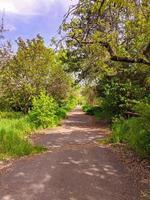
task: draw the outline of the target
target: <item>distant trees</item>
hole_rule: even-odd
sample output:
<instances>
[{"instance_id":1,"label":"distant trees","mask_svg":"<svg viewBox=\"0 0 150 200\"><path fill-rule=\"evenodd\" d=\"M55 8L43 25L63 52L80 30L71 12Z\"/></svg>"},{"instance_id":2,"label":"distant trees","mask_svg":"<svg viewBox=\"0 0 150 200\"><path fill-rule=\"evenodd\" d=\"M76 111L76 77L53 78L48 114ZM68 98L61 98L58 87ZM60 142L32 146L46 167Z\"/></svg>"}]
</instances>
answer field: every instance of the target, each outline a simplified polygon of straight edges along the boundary
<instances>
[{"instance_id":1,"label":"distant trees","mask_svg":"<svg viewBox=\"0 0 150 200\"><path fill-rule=\"evenodd\" d=\"M0 100L1 104L6 107L11 108L17 111L18 110L27 113L31 107L31 103L34 96L39 96L40 92L45 91L48 95L52 95L56 100L60 102L66 98L69 92L71 85L71 78L67 75L63 69L63 64L58 59L57 53L55 53L53 49L46 47L42 37L38 35L35 39L29 40L26 41L20 38L17 41L18 49L15 55L13 55L11 59L8 59L5 65L2 65L1 74L1 84L2 88Z\"/></svg>"}]
</instances>

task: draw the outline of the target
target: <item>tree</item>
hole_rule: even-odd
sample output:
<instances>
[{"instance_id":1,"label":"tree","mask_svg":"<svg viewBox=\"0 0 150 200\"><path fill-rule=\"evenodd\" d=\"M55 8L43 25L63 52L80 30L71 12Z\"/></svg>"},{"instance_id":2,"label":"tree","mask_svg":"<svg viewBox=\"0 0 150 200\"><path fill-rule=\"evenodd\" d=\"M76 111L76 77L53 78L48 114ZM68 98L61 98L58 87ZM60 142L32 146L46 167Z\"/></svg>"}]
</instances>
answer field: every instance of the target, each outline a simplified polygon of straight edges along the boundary
<instances>
[{"instance_id":1,"label":"tree","mask_svg":"<svg viewBox=\"0 0 150 200\"><path fill-rule=\"evenodd\" d=\"M40 92L45 91L46 93L55 97L57 96L57 100L60 98L65 98L66 94L68 91L68 80L63 69L57 61L57 57L53 49L45 47L44 41L42 37L38 35L35 39L25 41L21 38L17 39L18 49L16 53L8 63L4 67L2 71L2 93L1 102L9 107L13 108L15 110L24 111L22 112L27 113L31 107L31 103L34 96L39 96Z\"/></svg>"},{"instance_id":2,"label":"tree","mask_svg":"<svg viewBox=\"0 0 150 200\"><path fill-rule=\"evenodd\" d=\"M111 66L117 63L124 63L128 66L131 66L133 64L142 64L150 66L150 32L149 28L150 24L150 18L149 13L150 9L149 0L144 0L140 1L136 0L80 0L78 4L70 8L64 19L61 29L66 33L65 37L63 38L66 42L70 54L76 57L82 61L89 58L90 58L90 62L87 68L92 65L92 68L94 68L98 61L101 67ZM89 69L85 70L85 74Z\"/></svg>"},{"instance_id":3,"label":"tree","mask_svg":"<svg viewBox=\"0 0 150 200\"><path fill-rule=\"evenodd\" d=\"M70 71L74 71L78 76L79 81L86 81L91 86L96 86L96 95L103 100L103 105L107 113L109 110L112 117L117 114L122 114L126 111L131 111L136 101L149 102L149 98L150 56L150 18L149 14L150 8L150 4L149 0L144 0L140 1L136 0L79 0L78 4L70 8L64 19L61 28L61 32L63 33L62 44L65 42L65 47L68 52L68 57L70 61Z\"/></svg>"},{"instance_id":4,"label":"tree","mask_svg":"<svg viewBox=\"0 0 150 200\"><path fill-rule=\"evenodd\" d=\"M9 30L5 29L4 22L4 18L2 15L0 26L0 98L2 98L3 94L2 87L3 71L4 69L7 65L11 59L12 57L13 52L12 51L12 47L10 42L6 41L5 40L4 33ZM4 105L2 101L1 103L0 101L1 105L0 107L4 107Z\"/></svg>"}]
</instances>

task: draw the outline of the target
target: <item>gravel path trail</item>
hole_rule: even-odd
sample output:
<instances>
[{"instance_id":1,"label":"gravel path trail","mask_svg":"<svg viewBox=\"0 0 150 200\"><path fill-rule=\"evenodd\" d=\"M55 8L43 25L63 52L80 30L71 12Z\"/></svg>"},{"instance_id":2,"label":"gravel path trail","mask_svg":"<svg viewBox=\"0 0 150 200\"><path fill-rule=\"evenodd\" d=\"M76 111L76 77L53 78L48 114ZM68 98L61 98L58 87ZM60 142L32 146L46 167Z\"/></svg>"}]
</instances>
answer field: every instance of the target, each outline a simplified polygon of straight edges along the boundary
<instances>
[{"instance_id":1,"label":"gravel path trail","mask_svg":"<svg viewBox=\"0 0 150 200\"><path fill-rule=\"evenodd\" d=\"M118 159L116 155L112 152L110 148L106 146L101 146L96 143L97 139L103 138L108 132L104 123L99 123L92 117L84 114L79 108L70 113L68 119L64 120L63 125L53 129L49 129L38 135L34 135L32 139L35 144L41 144L46 146L49 150L45 153L38 155L26 157L13 161L11 165L7 168L6 172L1 173L0 178L0 200L139 200L139 190L132 176Z\"/></svg>"}]
</instances>

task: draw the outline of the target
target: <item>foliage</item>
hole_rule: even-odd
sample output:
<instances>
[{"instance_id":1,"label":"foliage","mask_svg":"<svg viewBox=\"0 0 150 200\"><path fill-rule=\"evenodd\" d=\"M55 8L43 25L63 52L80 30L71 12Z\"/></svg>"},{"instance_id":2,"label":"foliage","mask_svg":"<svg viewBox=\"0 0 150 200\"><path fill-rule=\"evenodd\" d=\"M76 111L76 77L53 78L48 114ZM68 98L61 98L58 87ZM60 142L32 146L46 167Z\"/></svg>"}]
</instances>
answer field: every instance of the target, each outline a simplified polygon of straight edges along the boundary
<instances>
[{"instance_id":1,"label":"foliage","mask_svg":"<svg viewBox=\"0 0 150 200\"><path fill-rule=\"evenodd\" d=\"M100 113L101 117L102 117L111 121L115 117L120 116L120 115L125 117L126 116L125 112L133 112L133 108L136 103L142 101L146 103L150 103L149 98L150 100L149 91L149 86L146 82L148 75L149 77L149 72L147 68L139 71L136 66L135 68L129 69L120 68L121 71L112 76L107 75L103 75L97 82L97 83L95 87L90 87L94 89L93 93L96 95L91 95L90 101L88 100L89 96L88 90L85 90L88 92L84 92L86 96L86 102L91 105L98 105L102 108ZM94 104L89 102L96 102Z\"/></svg>"},{"instance_id":2,"label":"foliage","mask_svg":"<svg viewBox=\"0 0 150 200\"><path fill-rule=\"evenodd\" d=\"M44 127L42 128L53 127L55 124L56 126L61 119L66 117L68 111L72 110L76 105L76 99L72 97L68 98L68 100L64 102L59 105L58 104L55 99L51 96L49 96L42 92L39 97L33 99L33 103L32 104L33 106L30 112L29 113L29 118L30 122L34 124L37 127Z\"/></svg>"},{"instance_id":3,"label":"foliage","mask_svg":"<svg viewBox=\"0 0 150 200\"><path fill-rule=\"evenodd\" d=\"M92 115L99 119L103 117L101 115L102 111L102 108L99 106L93 106L86 104L82 106L83 111L90 115Z\"/></svg>"},{"instance_id":4,"label":"foliage","mask_svg":"<svg viewBox=\"0 0 150 200\"><path fill-rule=\"evenodd\" d=\"M18 119L24 116L23 113L19 112L9 112L11 111L7 112L9 111L5 112L7 111L4 112L0 111L0 119Z\"/></svg>"},{"instance_id":5,"label":"foliage","mask_svg":"<svg viewBox=\"0 0 150 200\"><path fill-rule=\"evenodd\" d=\"M29 133L34 130L34 127L31 126L31 124L29 124L26 116L19 118L18 119L18 115L9 113L9 117L7 119L5 114L4 112L5 117L3 118L1 114L0 127L0 157L3 157L4 155L11 156L19 156L26 155L39 152L43 150L43 148L39 146L32 146L26 137L28 133ZM13 115L15 116L13 119Z\"/></svg>"},{"instance_id":6,"label":"foliage","mask_svg":"<svg viewBox=\"0 0 150 200\"><path fill-rule=\"evenodd\" d=\"M2 72L2 83L3 95L1 101L5 102L5 104L14 109L17 111L22 111L25 113L27 113L31 104L31 102L33 95L37 94L38 95L40 90L45 88L45 85L47 82L49 71L49 67L48 67L50 57L52 61L52 58L53 54L52 50L47 49L44 45L43 39L39 36L35 39L31 40L29 40L26 42L20 38L17 42L18 46L18 50L16 54L7 65Z\"/></svg>"},{"instance_id":7,"label":"foliage","mask_svg":"<svg viewBox=\"0 0 150 200\"><path fill-rule=\"evenodd\" d=\"M149 125L150 117L150 105L141 103L143 104L140 104L135 107L135 111L139 111L140 115L140 117L137 117L126 120L119 120L113 124L113 132L111 137L111 141L114 142L125 142L129 144L131 148L132 148L138 153L142 156L149 156L150 154L150 123Z\"/></svg>"},{"instance_id":8,"label":"foliage","mask_svg":"<svg viewBox=\"0 0 150 200\"><path fill-rule=\"evenodd\" d=\"M45 47L44 40L39 34L35 39L25 40L19 37L16 42L18 47L15 53L11 48L11 44L8 42L4 44L0 43L0 153L0 159L3 155L16 156L26 155L40 151L44 148L40 147L35 147L27 140L27 135L38 128L42 128L51 127L57 124L61 119L66 117L68 111L70 111L76 104L76 100L73 96L73 92L74 84L72 75L66 72L67 65L63 62L66 56L66 52L62 49L55 51L51 48ZM2 32L0 29L0 35Z\"/></svg>"},{"instance_id":9,"label":"foliage","mask_svg":"<svg viewBox=\"0 0 150 200\"><path fill-rule=\"evenodd\" d=\"M62 102L57 110L56 114L59 120L67 117L67 112L69 112L70 111L76 107L78 102L76 97L70 96L66 101Z\"/></svg>"},{"instance_id":10,"label":"foliage","mask_svg":"<svg viewBox=\"0 0 150 200\"><path fill-rule=\"evenodd\" d=\"M23 115L23 113L15 112L0 112L0 159L3 158L13 156L19 156L28 155L28 154L40 152L44 150L44 148L39 146L33 146L29 141L27 138L29 134L39 128L44 128L51 127L57 125L59 121L67 116L67 112L71 110L76 104L76 99L72 97L70 97L67 102L66 100L63 104L59 105L56 102L53 97L47 95L43 92L41 92L39 97L35 97L33 100L32 106L31 110L28 115Z\"/></svg>"},{"instance_id":11,"label":"foliage","mask_svg":"<svg viewBox=\"0 0 150 200\"><path fill-rule=\"evenodd\" d=\"M17 40L18 49L15 55L3 66L3 70L0 71L1 79L0 83L2 87L0 94L0 101L1 109L5 107L6 108L12 109L16 111L21 111L27 114L32 105L32 99L40 94L41 91L46 91L50 95L54 97L57 101L61 101L67 98L70 91L71 85L71 79L70 75L67 75L63 68L63 63L59 59L58 54L62 53L55 53L54 50L45 46L44 41L42 37L38 35L35 39L25 41L21 38Z\"/></svg>"},{"instance_id":12,"label":"foliage","mask_svg":"<svg viewBox=\"0 0 150 200\"><path fill-rule=\"evenodd\" d=\"M78 81L85 82L88 86L84 93L87 105L83 108L87 113L105 118L116 125L114 125L115 133L113 135L114 141L126 142L139 153L147 156L149 152L149 131L148 127L149 121L150 87L149 81L150 79L150 28L150 15L149 17L150 6L148 0L138 1L130 0L103 0L99 1L87 0L79 0L78 4L70 8L64 19L61 29L66 34L65 41L65 47L67 51L68 67L68 71L74 72L78 80ZM133 118L121 121L117 123L113 120L126 117L126 112L136 112L142 115L138 118ZM145 106L141 104L135 110L135 105L140 102L143 102ZM97 100L99 97L99 103Z\"/></svg>"},{"instance_id":13,"label":"foliage","mask_svg":"<svg viewBox=\"0 0 150 200\"><path fill-rule=\"evenodd\" d=\"M56 125L61 118L66 117L66 113L77 105L78 102L76 96L81 97L81 93L84 95L84 99L80 98L80 102L87 104L82 108L88 113L98 117L105 118L114 123L113 141L126 142L139 153L146 155L149 151L149 127L148 123L149 117L150 91L150 29L149 0L138 1L132 0L80 0L77 4L71 7L64 19L61 28L63 38L64 50L62 47L56 52L51 48L47 48L42 37L38 35L35 39L29 40L17 39L18 49L16 53L12 54L10 42L2 48L0 46L0 110L6 111L0 113L0 119L13 120L20 120L23 118L22 114L11 113L10 110L26 113L30 111L28 121L29 126L42 127L50 127ZM141 117L124 120L126 111L138 112ZM83 91L78 93L71 77L76 77L76 83L81 82L81 87L84 87ZM117 122L113 121L119 118L124 119ZM53 39L53 45L57 43ZM136 104L143 101L143 104Z\"/></svg>"},{"instance_id":14,"label":"foliage","mask_svg":"<svg viewBox=\"0 0 150 200\"><path fill-rule=\"evenodd\" d=\"M8 51L10 46L5 46L5 49L0 49L0 121L0 157L7 156L19 156L42 151L43 148L38 146L34 147L27 139L27 134L30 133L38 128L42 128L51 127L57 124L61 119L66 117L67 113L73 106L73 101L71 101L70 97L73 90L73 83L71 75L66 73L64 69L65 67L61 58L64 54L63 50L56 52L51 48L47 48L42 37L38 35L35 39L29 40L24 40L20 38L17 41L18 48L15 54ZM7 54L7 57L2 56Z\"/></svg>"},{"instance_id":15,"label":"foliage","mask_svg":"<svg viewBox=\"0 0 150 200\"><path fill-rule=\"evenodd\" d=\"M93 105L93 107L96 103L97 105L97 98L96 100L97 94L97 88L95 86L85 85L82 89L82 94L84 97L85 103L90 104L88 105Z\"/></svg>"},{"instance_id":16,"label":"foliage","mask_svg":"<svg viewBox=\"0 0 150 200\"><path fill-rule=\"evenodd\" d=\"M51 70L51 77L49 81L49 85L47 89L47 93L53 97L58 103L61 103L61 101L67 100L70 94L72 86L71 84L72 84L71 76L65 72L62 66L64 65L62 63L62 65L57 62L57 64L52 67Z\"/></svg>"},{"instance_id":17,"label":"foliage","mask_svg":"<svg viewBox=\"0 0 150 200\"><path fill-rule=\"evenodd\" d=\"M66 41L65 46L68 51L68 58L70 61L70 70L78 72L79 79L97 77L103 73L114 73L118 66L124 64L128 67L134 66L134 64L150 66L150 33L149 29L150 23L149 12L150 8L149 4L149 0L139 1L135 1L133 0L129 1L123 0L119 1L113 0L104 0L100 1L86 0L79 0L78 4L70 8L64 19L63 23L61 27L66 34L65 41Z\"/></svg>"},{"instance_id":18,"label":"foliage","mask_svg":"<svg viewBox=\"0 0 150 200\"><path fill-rule=\"evenodd\" d=\"M67 116L67 110L64 106L60 106L57 110L56 113L57 119L58 117L58 122L62 119L66 118Z\"/></svg>"},{"instance_id":19,"label":"foliage","mask_svg":"<svg viewBox=\"0 0 150 200\"><path fill-rule=\"evenodd\" d=\"M65 104L62 104L62 106L66 111L70 111L76 107L78 102L78 99L74 96L71 95L68 99L68 100L63 103Z\"/></svg>"},{"instance_id":20,"label":"foliage","mask_svg":"<svg viewBox=\"0 0 150 200\"><path fill-rule=\"evenodd\" d=\"M84 112L87 112L93 107L87 104L86 104L82 106L82 108Z\"/></svg>"},{"instance_id":21,"label":"foliage","mask_svg":"<svg viewBox=\"0 0 150 200\"><path fill-rule=\"evenodd\" d=\"M57 122L58 121L57 114L56 114L58 109L59 109L57 104L55 100L51 97L46 95L47 94L41 93L39 97L33 99L32 106L33 106L31 111L29 113L29 118L30 122L32 122L37 127L41 127L45 128L54 126Z\"/></svg>"},{"instance_id":22,"label":"foliage","mask_svg":"<svg viewBox=\"0 0 150 200\"><path fill-rule=\"evenodd\" d=\"M133 80L127 79L126 81L120 80L120 78L116 76L110 79L105 78L98 83L97 88L99 94L103 101L102 102L101 106L103 109L103 114L105 118L112 120L112 119L114 116L118 116L120 115L125 116L125 112L128 111L132 111L135 104L135 102L143 100L147 101L149 95L147 89L137 83L136 84Z\"/></svg>"}]
</instances>

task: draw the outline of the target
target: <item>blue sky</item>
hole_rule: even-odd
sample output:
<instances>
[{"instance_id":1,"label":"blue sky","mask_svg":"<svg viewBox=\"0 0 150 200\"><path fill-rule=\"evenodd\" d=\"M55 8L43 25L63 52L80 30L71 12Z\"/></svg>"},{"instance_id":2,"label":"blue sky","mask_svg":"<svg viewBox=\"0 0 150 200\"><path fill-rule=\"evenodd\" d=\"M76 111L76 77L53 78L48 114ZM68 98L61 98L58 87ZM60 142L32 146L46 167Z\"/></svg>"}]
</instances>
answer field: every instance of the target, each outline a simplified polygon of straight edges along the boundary
<instances>
[{"instance_id":1,"label":"blue sky","mask_svg":"<svg viewBox=\"0 0 150 200\"><path fill-rule=\"evenodd\" d=\"M47 44L51 43L50 42L50 38L57 35L58 28L62 21L64 15L68 9L70 5L74 4L78 1L76 0L0 0L0 10L2 14L3 8L5 11L5 27L9 29L9 32L5 33L6 38L12 41L12 42L16 40L18 37L27 38L29 39L35 37L38 33L42 36L43 36Z\"/></svg>"}]
</instances>

